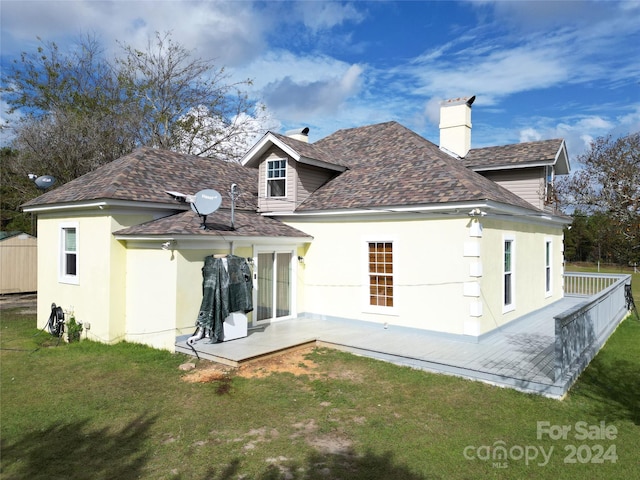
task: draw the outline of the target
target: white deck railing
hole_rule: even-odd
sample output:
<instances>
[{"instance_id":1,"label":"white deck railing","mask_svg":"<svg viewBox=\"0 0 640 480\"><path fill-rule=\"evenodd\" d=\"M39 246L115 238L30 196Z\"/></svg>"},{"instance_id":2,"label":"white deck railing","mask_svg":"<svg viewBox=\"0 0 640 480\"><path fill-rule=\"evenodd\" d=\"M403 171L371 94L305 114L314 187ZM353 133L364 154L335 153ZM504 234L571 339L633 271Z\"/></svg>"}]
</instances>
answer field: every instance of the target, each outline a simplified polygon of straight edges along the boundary
<instances>
[{"instance_id":1,"label":"white deck railing","mask_svg":"<svg viewBox=\"0 0 640 480\"><path fill-rule=\"evenodd\" d=\"M565 272L564 277L564 293L568 296L590 296L595 295L604 290L618 281L626 275L590 273Z\"/></svg>"},{"instance_id":2,"label":"white deck railing","mask_svg":"<svg viewBox=\"0 0 640 480\"><path fill-rule=\"evenodd\" d=\"M575 380L597 353L613 331L628 312L625 297L625 286L631 283L631 275L617 274L598 274L565 272L565 295L588 297L584 302L554 317L555 321L555 376L556 382L567 375L572 377L570 381Z\"/></svg>"}]
</instances>

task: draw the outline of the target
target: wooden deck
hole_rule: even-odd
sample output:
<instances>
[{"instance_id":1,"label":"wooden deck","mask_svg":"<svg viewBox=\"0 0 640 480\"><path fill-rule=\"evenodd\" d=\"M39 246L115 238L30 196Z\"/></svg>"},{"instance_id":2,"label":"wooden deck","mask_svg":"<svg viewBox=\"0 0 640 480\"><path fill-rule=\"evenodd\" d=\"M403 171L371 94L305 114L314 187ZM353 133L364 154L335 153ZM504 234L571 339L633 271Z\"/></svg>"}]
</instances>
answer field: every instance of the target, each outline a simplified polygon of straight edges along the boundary
<instances>
[{"instance_id":1,"label":"wooden deck","mask_svg":"<svg viewBox=\"0 0 640 480\"><path fill-rule=\"evenodd\" d=\"M206 359L233 366L310 344L329 347L410 367L477 380L500 386L557 398L563 397L571 384L554 379L555 316L583 302L584 298L567 297L551 305L523 317L473 342L460 338L414 329L379 325L366 322L301 318L275 322L261 329L250 331L247 337L211 345L206 338L196 343L195 351L186 344L187 335L177 338L176 351Z\"/></svg>"}]
</instances>

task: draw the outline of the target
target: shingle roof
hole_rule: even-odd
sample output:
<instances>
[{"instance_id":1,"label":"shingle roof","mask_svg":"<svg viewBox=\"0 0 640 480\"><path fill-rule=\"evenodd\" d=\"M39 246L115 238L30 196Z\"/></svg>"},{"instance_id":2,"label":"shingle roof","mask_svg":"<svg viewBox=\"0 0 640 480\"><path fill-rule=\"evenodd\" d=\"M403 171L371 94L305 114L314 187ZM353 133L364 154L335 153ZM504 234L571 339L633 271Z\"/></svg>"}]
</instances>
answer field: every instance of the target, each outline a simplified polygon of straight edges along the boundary
<instances>
[{"instance_id":1,"label":"shingle roof","mask_svg":"<svg viewBox=\"0 0 640 480\"><path fill-rule=\"evenodd\" d=\"M255 208L257 197L257 171L243 167L239 164L152 148L144 147L136 150L131 153L25 203L23 206L32 206L105 199L176 204L165 191L177 191L187 194L194 194L203 189L214 189L222 194L222 207L230 207L230 198L227 194L233 182L237 184L241 195L238 207Z\"/></svg>"},{"instance_id":2,"label":"shingle roof","mask_svg":"<svg viewBox=\"0 0 640 480\"><path fill-rule=\"evenodd\" d=\"M563 139L552 139L548 140L523 143L472 149L462 161L464 166L477 170L481 170L485 167L514 166L525 166L529 164L538 164L546 162L553 163L562 144Z\"/></svg>"},{"instance_id":3,"label":"shingle roof","mask_svg":"<svg viewBox=\"0 0 640 480\"><path fill-rule=\"evenodd\" d=\"M114 235L130 236L143 235L188 235L219 236L227 238L236 237L312 237L275 219L263 216L255 212L241 211L236 210L234 214L234 229L231 228L231 215L230 210L220 209L207 216L206 222L207 230L200 229L201 219L197 214L190 210L156 220L133 226L117 231Z\"/></svg>"},{"instance_id":4,"label":"shingle roof","mask_svg":"<svg viewBox=\"0 0 640 480\"><path fill-rule=\"evenodd\" d=\"M323 146L318 142L312 144L279 134L272 132L270 133L282 142L296 151L303 157L305 157L340 166L348 166L341 161L340 148L334 148L330 146Z\"/></svg>"},{"instance_id":5,"label":"shingle roof","mask_svg":"<svg viewBox=\"0 0 640 480\"><path fill-rule=\"evenodd\" d=\"M349 168L312 194L298 207L297 211L367 208L454 202L488 200L535 210L533 206L518 196L465 167L461 161L444 153L434 144L396 122L378 124L339 131L313 144L325 151L340 152L339 161Z\"/></svg>"}]
</instances>

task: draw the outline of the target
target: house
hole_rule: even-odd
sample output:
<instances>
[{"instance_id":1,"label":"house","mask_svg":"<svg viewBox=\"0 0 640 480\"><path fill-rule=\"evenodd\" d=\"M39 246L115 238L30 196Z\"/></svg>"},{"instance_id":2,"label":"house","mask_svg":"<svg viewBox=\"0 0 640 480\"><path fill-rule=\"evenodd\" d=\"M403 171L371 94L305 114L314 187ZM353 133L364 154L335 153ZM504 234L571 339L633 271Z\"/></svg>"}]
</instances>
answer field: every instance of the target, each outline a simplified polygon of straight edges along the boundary
<instances>
[{"instance_id":1,"label":"house","mask_svg":"<svg viewBox=\"0 0 640 480\"><path fill-rule=\"evenodd\" d=\"M268 132L235 164L144 147L23 205L24 210L38 214L39 247L38 322L45 323L52 302L74 311L77 319L86 323L88 337L105 342L128 340L174 351L175 337L193 332L202 298L202 269L205 256L230 253L250 260L254 277L254 310L248 316L249 328L280 320L306 317L368 322L430 331L441 335L473 341L563 297L563 229L570 221L552 210L552 178L570 171L565 142L553 140L471 150L471 97L444 102L441 111L441 138L438 146L394 121L342 130L309 144L307 128L282 134ZM191 207L165 192L193 193L214 188L222 198L220 207L203 221Z\"/></svg>"},{"instance_id":2,"label":"house","mask_svg":"<svg viewBox=\"0 0 640 480\"><path fill-rule=\"evenodd\" d=\"M21 232L0 232L0 294L26 293L35 292L37 287L37 240L34 236Z\"/></svg>"}]
</instances>

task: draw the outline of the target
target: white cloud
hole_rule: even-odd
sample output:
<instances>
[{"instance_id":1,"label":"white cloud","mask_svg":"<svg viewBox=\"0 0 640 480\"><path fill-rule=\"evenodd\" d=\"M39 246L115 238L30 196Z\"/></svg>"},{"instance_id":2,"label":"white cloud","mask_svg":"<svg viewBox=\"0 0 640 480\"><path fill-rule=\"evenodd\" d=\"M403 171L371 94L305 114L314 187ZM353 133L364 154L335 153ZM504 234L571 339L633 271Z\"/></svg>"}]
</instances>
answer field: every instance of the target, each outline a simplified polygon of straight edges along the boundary
<instances>
[{"instance_id":1,"label":"white cloud","mask_svg":"<svg viewBox=\"0 0 640 480\"><path fill-rule=\"evenodd\" d=\"M362 84L361 76L363 71L362 67L358 65L352 65L347 69L336 76L328 76L326 71L323 79L312 81L296 81L290 75L266 85L263 91L264 99L268 107L286 121L308 121L310 116L315 116L319 114L329 114L338 115L338 110L344 102L359 91Z\"/></svg>"},{"instance_id":2,"label":"white cloud","mask_svg":"<svg viewBox=\"0 0 640 480\"><path fill-rule=\"evenodd\" d=\"M301 1L293 3L294 9L302 19L303 24L315 32L330 29L348 22L358 23L363 20L364 14L357 9L352 3L343 4L338 2L318 1Z\"/></svg>"}]
</instances>

